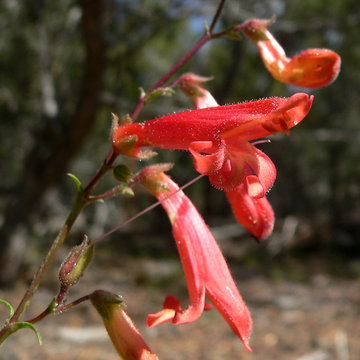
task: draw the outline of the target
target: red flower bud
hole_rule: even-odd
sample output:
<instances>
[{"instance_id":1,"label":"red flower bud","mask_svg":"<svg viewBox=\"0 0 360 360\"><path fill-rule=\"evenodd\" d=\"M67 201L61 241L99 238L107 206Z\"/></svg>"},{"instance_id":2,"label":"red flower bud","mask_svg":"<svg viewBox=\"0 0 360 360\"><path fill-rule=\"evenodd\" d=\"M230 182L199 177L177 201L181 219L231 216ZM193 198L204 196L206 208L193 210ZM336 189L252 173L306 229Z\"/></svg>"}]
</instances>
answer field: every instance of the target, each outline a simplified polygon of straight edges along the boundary
<instances>
[{"instance_id":1,"label":"red flower bud","mask_svg":"<svg viewBox=\"0 0 360 360\"><path fill-rule=\"evenodd\" d=\"M202 86L202 83L210 80L213 78L208 78L199 76L191 73L187 73L182 75L179 79L175 81L175 85L178 85L183 92L191 99L193 103L196 108L203 108L217 106L219 105L211 94L206 88Z\"/></svg>"},{"instance_id":2,"label":"red flower bud","mask_svg":"<svg viewBox=\"0 0 360 360\"><path fill-rule=\"evenodd\" d=\"M131 319L124 310L123 305L122 298L117 295L102 290L98 290L90 295L91 302L101 316L112 343L119 354L124 360L158 360L158 358L150 349L135 326Z\"/></svg>"}]
</instances>

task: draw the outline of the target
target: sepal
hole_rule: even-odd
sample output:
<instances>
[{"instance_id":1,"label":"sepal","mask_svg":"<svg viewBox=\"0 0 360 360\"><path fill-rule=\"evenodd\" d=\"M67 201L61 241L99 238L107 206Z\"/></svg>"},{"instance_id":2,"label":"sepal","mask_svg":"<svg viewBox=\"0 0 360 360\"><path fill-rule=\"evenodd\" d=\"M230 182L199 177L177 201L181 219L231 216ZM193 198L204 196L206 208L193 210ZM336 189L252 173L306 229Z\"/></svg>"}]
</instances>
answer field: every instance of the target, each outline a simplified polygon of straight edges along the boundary
<instances>
[{"instance_id":1,"label":"sepal","mask_svg":"<svg viewBox=\"0 0 360 360\"><path fill-rule=\"evenodd\" d=\"M174 165L173 163L164 163L162 164L158 164L149 166L145 168L140 172L138 176L141 182L146 188L151 189L150 191L155 193L162 192L171 192L167 185L163 180L162 173L169 171Z\"/></svg>"}]
</instances>

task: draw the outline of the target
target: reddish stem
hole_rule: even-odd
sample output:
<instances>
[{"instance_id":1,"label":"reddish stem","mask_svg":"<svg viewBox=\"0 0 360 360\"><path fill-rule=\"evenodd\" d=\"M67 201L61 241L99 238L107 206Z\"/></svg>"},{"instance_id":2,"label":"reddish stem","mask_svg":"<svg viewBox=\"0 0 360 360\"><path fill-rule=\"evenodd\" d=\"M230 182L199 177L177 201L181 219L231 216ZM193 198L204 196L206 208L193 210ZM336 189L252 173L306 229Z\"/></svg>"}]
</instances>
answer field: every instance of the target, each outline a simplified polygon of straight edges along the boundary
<instances>
[{"instance_id":1,"label":"reddish stem","mask_svg":"<svg viewBox=\"0 0 360 360\"><path fill-rule=\"evenodd\" d=\"M123 185L119 185L108 191L104 193L98 195L90 196L88 198L89 201L93 202L98 200L102 200L116 195L119 194L119 189L120 189L125 186Z\"/></svg>"},{"instance_id":2,"label":"reddish stem","mask_svg":"<svg viewBox=\"0 0 360 360\"><path fill-rule=\"evenodd\" d=\"M89 196L95 187L101 177L111 166L114 162L118 155L114 150L112 147L111 149L93 177L90 181L89 183L84 190L85 199Z\"/></svg>"},{"instance_id":3,"label":"reddish stem","mask_svg":"<svg viewBox=\"0 0 360 360\"><path fill-rule=\"evenodd\" d=\"M209 31L211 34L221 14L226 1L227 0L221 0L219 5L217 9L217 11L214 16L211 24L209 28Z\"/></svg>"},{"instance_id":4,"label":"reddish stem","mask_svg":"<svg viewBox=\"0 0 360 360\"><path fill-rule=\"evenodd\" d=\"M50 314L56 313L60 313L69 309L72 307L77 305L90 299L90 295L86 295L70 303L63 305L56 306L56 307L52 309L50 304L48 308L43 311L42 313L30 320L25 321L32 324L34 324L38 322Z\"/></svg>"},{"instance_id":5,"label":"reddish stem","mask_svg":"<svg viewBox=\"0 0 360 360\"><path fill-rule=\"evenodd\" d=\"M81 209L76 210L74 214L70 214L68 219L48 253L43 263L38 271L11 319L10 318L9 325L14 324L21 316L28 306L32 297L35 292L54 257L58 249L63 243L77 216ZM226 0L221 0L212 21L208 31L182 59L159 81L151 88L148 94L162 86L198 51L204 44L212 38L212 32L221 14ZM112 148L103 162L87 186L84 190L84 194L83 201L87 201L91 193L102 176L112 165L118 155ZM141 97L136 105L132 114L132 119L136 120L143 109L146 95ZM62 311L89 299L88 295L79 299L72 303L56 308ZM33 323L39 321L50 313L50 307L29 322ZM9 329L7 325L0 330L0 339L5 339ZM134 219L129 220L112 230L95 241L96 242L100 240L128 222ZM142 212L135 217L137 217L159 204L154 204L150 208Z\"/></svg>"},{"instance_id":6,"label":"reddish stem","mask_svg":"<svg viewBox=\"0 0 360 360\"><path fill-rule=\"evenodd\" d=\"M164 76L149 90L147 94L148 94L161 87L181 68L182 68L185 63L208 41L212 38L212 32L220 16L224 6L226 0L221 0L216 13L214 16L208 31L182 59ZM133 113L131 114L131 118L136 121L144 106L146 95L140 96L140 98L134 109Z\"/></svg>"},{"instance_id":7,"label":"reddish stem","mask_svg":"<svg viewBox=\"0 0 360 360\"><path fill-rule=\"evenodd\" d=\"M173 75L200 49L211 37L211 33L207 33L207 34L203 36L191 50L172 68L167 74L150 89L148 93L150 93L164 85L169 79ZM132 114L131 113L131 117L134 121L137 119L143 108L146 97L144 94L139 100Z\"/></svg>"}]
</instances>

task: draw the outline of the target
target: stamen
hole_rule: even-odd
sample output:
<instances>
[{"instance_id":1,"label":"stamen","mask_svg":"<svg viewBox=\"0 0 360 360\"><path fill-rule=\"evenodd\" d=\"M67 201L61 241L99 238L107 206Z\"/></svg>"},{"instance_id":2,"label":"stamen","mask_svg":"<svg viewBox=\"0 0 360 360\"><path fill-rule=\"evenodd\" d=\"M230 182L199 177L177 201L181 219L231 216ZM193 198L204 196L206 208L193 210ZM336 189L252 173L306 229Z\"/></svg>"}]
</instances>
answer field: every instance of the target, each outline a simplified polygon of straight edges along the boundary
<instances>
[{"instance_id":1,"label":"stamen","mask_svg":"<svg viewBox=\"0 0 360 360\"><path fill-rule=\"evenodd\" d=\"M271 140L269 139L261 139L253 142L249 142L253 145L256 145L264 143L271 143Z\"/></svg>"}]
</instances>

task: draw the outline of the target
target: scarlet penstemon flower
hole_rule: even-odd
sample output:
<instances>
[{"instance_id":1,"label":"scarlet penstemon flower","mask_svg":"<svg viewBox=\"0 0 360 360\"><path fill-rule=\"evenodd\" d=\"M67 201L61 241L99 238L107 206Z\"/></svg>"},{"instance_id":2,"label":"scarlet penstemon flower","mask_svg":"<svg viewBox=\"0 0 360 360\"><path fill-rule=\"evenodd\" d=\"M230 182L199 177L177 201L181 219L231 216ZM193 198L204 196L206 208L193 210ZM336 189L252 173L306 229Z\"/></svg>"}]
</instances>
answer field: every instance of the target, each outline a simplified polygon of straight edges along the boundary
<instances>
[{"instance_id":1,"label":"scarlet penstemon flower","mask_svg":"<svg viewBox=\"0 0 360 360\"><path fill-rule=\"evenodd\" d=\"M271 207L264 204L263 198L274 182L276 175L275 167L269 158L248 141L257 139L280 132L288 133L290 128L296 125L308 114L314 97L299 92L289 98L272 98L231 105L217 106L187 111L165 116L142 123L137 123L121 126L114 130L112 138L114 150L120 153L136 157L142 157L141 147L153 147L188 150L193 156L195 169L202 174L208 175L211 183L217 187L225 190L236 214L237 219L255 236L260 239L267 237L272 231L273 217ZM254 199L252 204L247 210L235 203L233 199L238 197L233 194L237 190L250 196L245 203L250 205L250 199ZM255 213L253 209L262 209Z\"/></svg>"},{"instance_id":2,"label":"scarlet penstemon flower","mask_svg":"<svg viewBox=\"0 0 360 360\"><path fill-rule=\"evenodd\" d=\"M244 182L237 186L232 190L225 190L226 194L235 214L237 220L246 228L258 239L263 239L270 235L273 229L274 223L274 214L272 208L265 195L264 190L259 183L257 176L252 175L251 168L247 165L245 171L249 174L244 178ZM209 91L202 86L202 82L210 80L210 78L200 77L194 74L189 73L183 75L175 82L185 94L189 96L196 108L210 107L219 105ZM276 175L276 171L275 167L269 158L259 150L254 147L253 151L259 153L259 174L265 174L264 179L268 179L267 190L271 187ZM247 144L251 147L254 145Z\"/></svg>"},{"instance_id":3,"label":"scarlet penstemon flower","mask_svg":"<svg viewBox=\"0 0 360 360\"><path fill-rule=\"evenodd\" d=\"M163 167L160 164L143 169L139 176L142 183L158 200L163 200L161 204L167 213L172 225L173 233L183 267L187 283L190 300L190 305L186 310L182 310L179 301L172 296L168 296L164 303L164 309L155 314L150 314L147 319L148 326L155 326L171 320L175 324L183 324L195 321L199 318L205 309L209 309L209 304L204 303L206 294L211 301L223 316L237 336L241 339L247 350L251 351L249 344L252 323L250 314L236 286L220 249L216 241L199 213L190 200L168 176L162 171Z\"/></svg>"},{"instance_id":4,"label":"scarlet penstemon flower","mask_svg":"<svg viewBox=\"0 0 360 360\"><path fill-rule=\"evenodd\" d=\"M292 58L288 58L284 50L267 28L274 20L270 20L253 19L246 22L235 29L242 30L250 39L256 43L265 66L274 78L285 83L303 87L316 88L328 85L336 79L339 73L340 69L341 60L338 54L328 49L308 49L300 53Z\"/></svg>"}]
</instances>

